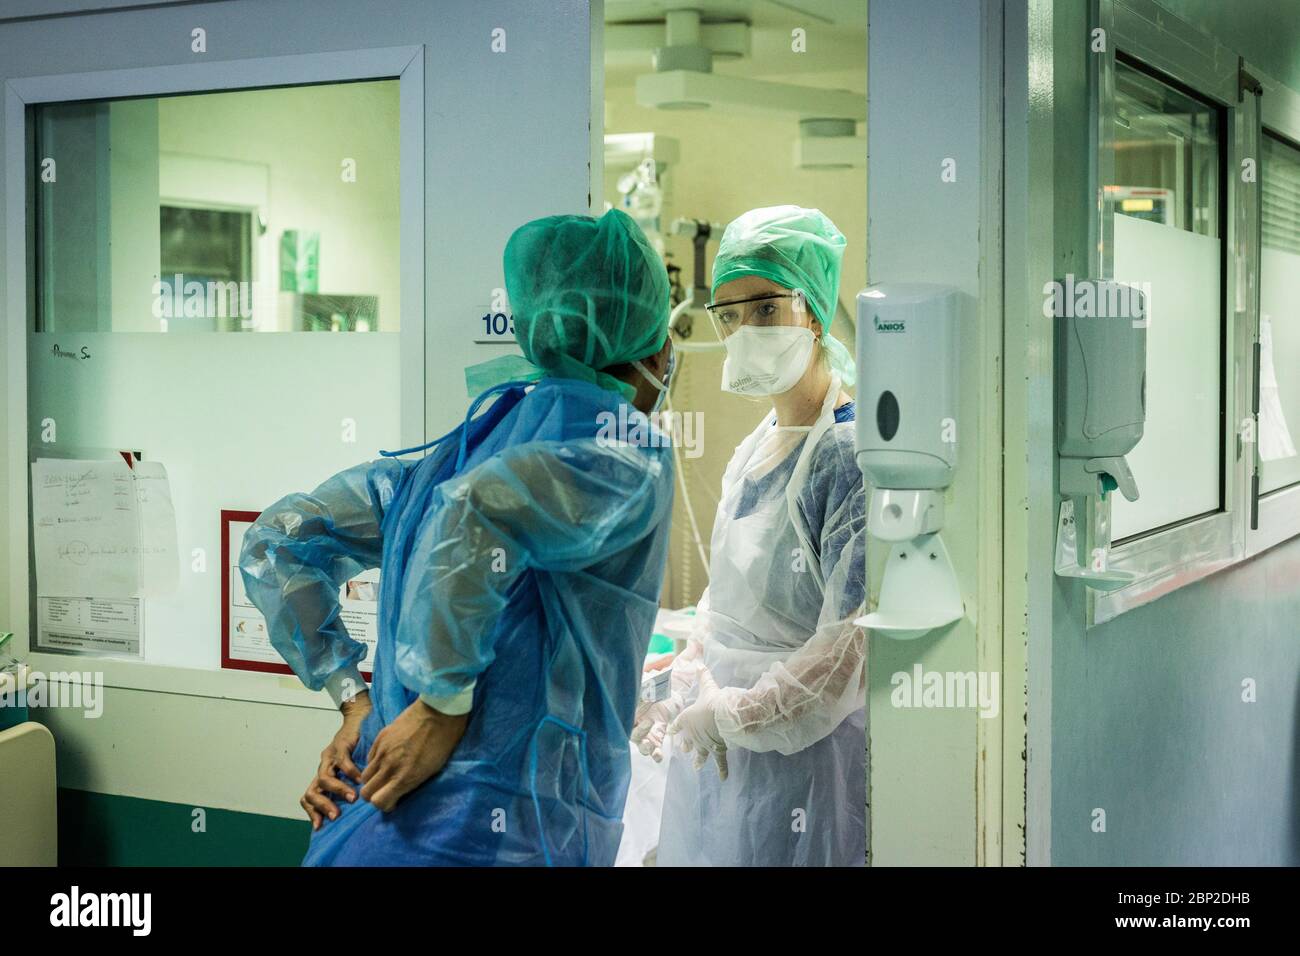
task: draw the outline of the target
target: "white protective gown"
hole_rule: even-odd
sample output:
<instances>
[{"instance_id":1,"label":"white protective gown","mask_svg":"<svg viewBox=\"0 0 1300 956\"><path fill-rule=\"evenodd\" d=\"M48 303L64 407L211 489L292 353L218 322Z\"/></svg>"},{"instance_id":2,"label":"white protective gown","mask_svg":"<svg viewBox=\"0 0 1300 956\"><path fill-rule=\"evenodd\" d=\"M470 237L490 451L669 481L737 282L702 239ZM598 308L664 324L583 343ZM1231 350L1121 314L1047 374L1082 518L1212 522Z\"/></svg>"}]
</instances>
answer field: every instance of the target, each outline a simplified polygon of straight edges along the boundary
<instances>
[{"instance_id":1,"label":"white protective gown","mask_svg":"<svg viewBox=\"0 0 1300 956\"><path fill-rule=\"evenodd\" d=\"M710 583L699 605L694 636L725 701L717 711L719 729L728 747L729 778L720 780L713 760L697 771L692 754L673 747L661 826L657 865L863 865L866 857L866 633L851 622L862 613L866 595L866 490L855 460L853 420L837 422L833 407L841 386L836 378L812 429L777 428L773 413L739 446L726 470L711 542Z\"/></svg>"}]
</instances>

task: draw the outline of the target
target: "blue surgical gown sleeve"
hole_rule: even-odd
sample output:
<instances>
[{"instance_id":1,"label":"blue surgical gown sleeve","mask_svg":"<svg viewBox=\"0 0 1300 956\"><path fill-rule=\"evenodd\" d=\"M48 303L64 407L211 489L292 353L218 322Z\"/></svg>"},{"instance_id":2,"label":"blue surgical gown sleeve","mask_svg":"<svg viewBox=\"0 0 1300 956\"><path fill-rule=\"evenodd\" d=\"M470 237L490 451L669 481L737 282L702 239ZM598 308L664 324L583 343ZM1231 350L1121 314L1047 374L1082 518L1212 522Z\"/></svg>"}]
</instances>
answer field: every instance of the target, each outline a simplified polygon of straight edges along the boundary
<instances>
[{"instance_id":1,"label":"blue surgical gown sleeve","mask_svg":"<svg viewBox=\"0 0 1300 956\"><path fill-rule=\"evenodd\" d=\"M415 543L404 582L396 641L396 668L402 684L426 700L462 697L494 659L494 639L499 616L507 612L508 593L525 571L577 572L605 561L652 533L670 512L673 492L672 461L668 449L632 445L592 438L560 442L530 442L510 447L438 487Z\"/></svg>"},{"instance_id":2,"label":"blue surgical gown sleeve","mask_svg":"<svg viewBox=\"0 0 1300 956\"><path fill-rule=\"evenodd\" d=\"M381 526L385 507L391 501L401 473L409 464L391 458L352 467L328 479L310 494L297 493L286 496L267 508L245 535L239 566L248 597L266 618L271 643L305 685L312 690L326 689L337 705L367 688L357 666L365 656L365 645L350 637L340 617L339 587L364 570L380 567L382 548Z\"/></svg>"}]
</instances>

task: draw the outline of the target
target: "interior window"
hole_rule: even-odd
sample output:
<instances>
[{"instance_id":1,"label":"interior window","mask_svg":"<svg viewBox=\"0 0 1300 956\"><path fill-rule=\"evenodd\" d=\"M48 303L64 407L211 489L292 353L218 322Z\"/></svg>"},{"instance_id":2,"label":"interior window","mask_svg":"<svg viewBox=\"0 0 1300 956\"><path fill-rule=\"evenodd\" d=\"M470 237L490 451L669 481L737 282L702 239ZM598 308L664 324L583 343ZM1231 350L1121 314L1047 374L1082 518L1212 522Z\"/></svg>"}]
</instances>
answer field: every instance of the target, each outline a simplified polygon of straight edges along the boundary
<instances>
[{"instance_id":1,"label":"interior window","mask_svg":"<svg viewBox=\"0 0 1300 956\"><path fill-rule=\"evenodd\" d=\"M1265 131L1260 168L1262 186L1260 312L1260 404L1257 436L1260 462L1260 493L1265 495L1300 483L1300 458L1297 454L1297 429L1300 425L1300 148Z\"/></svg>"},{"instance_id":2,"label":"interior window","mask_svg":"<svg viewBox=\"0 0 1300 956\"><path fill-rule=\"evenodd\" d=\"M37 186L35 190L36 271L35 332L97 332L398 331L398 80L383 80L137 99L49 104L35 108Z\"/></svg>"},{"instance_id":3,"label":"interior window","mask_svg":"<svg viewBox=\"0 0 1300 956\"><path fill-rule=\"evenodd\" d=\"M1134 503L1114 495L1113 536L1116 541L1164 528L1220 509L1222 498L1222 190L1223 120L1218 108L1121 59L1115 66L1115 183L1106 187L1114 223L1114 279L1141 287L1147 298L1146 420L1143 438L1128 457L1141 497Z\"/></svg>"}]
</instances>

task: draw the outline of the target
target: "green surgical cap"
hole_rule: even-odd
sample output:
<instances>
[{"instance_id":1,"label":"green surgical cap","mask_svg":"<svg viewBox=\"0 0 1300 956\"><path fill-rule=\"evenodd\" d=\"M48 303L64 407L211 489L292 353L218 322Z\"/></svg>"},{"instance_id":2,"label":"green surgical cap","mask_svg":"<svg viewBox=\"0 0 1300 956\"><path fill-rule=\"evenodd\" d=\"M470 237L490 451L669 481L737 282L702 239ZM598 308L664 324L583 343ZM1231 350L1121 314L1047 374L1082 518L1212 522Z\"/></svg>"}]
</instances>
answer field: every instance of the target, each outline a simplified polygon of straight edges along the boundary
<instances>
[{"instance_id":1,"label":"green surgical cap","mask_svg":"<svg viewBox=\"0 0 1300 956\"><path fill-rule=\"evenodd\" d=\"M718 288L729 281L746 276L764 277L788 289L800 289L822 327L833 366L839 373L845 385L851 386L855 379L854 363L844 346L828 334L836 310L845 238L831 221L820 210L788 205L752 209L730 223L723 233L713 265L712 293L715 299Z\"/></svg>"},{"instance_id":2,"label":"green surgical cap","mask_svg":"<svg viewBox=\"0 0 1300 956\"><path fill-rule=\"evenodd\" d=\"M662 348L667 336L670 307L668 275L662 260L633 220L623 211L611 210L598 219L574 215L553 216L528 222L513 232L504 253L505 285L513 313L515 335L525 358L540 374L585 380L620 392L630 399L636 390L601 369L651 356Z\"/></svg>"}]
</instances>

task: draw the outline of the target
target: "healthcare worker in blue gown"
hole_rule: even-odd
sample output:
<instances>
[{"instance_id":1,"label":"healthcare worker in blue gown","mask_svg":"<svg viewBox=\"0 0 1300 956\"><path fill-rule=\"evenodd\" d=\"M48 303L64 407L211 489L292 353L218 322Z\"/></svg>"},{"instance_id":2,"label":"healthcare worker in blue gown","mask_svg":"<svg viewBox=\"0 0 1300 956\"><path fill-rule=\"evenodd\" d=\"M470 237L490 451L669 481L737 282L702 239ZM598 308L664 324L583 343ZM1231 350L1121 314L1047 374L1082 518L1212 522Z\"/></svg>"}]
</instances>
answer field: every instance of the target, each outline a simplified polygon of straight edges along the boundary
<instances>
[{"instance_id":1,"label":"healthcare worker in blue gown","mask_svg":"<svg viewBox=\"0 0 1300 956\"><path fill-rule=\"evenodd\" d=\"M866 857L866 632L853 622L866 611L866 490L854 454L854 404L844 388L854 381L854 361L832 334L845 238L820 211L788 205L751 210L727 226L714 261L710 316L726 351L722 388L770 404L771 410L736 450L725 472L711 539L708 586L699 603L691 640L672 665L672 694L666 701L643 708L633 735L643 752L662 758L666 738L674 741L664 801L657 858L659 865L863 865Z\"/></svg>"},{"instance_id":2,"label":"healthcare worker in blue gown","mask_svg":"<svg viewBox=\"0 0 1300 956\"><path fill-rule=\"evenodd\" d=\"M556 216L527 223L513 234L505 251L505 278L522 356L486 363L466 372L475 391L489 386L458 428L414 458L387 457L341 472L309 494L292 494L266 509L245 537L240 566L248 595L266 617L273 645L308 687L329 690L344 717L302 802L314 825L306 865L611 865L615 859L630 771L628 745L643 663L657 609L665 563L673 485L671 453L643 413L655 411L671 373L668 279L663 264L629 216L613 210L602 217ZM380 572L378 645L369 689L357 669L365 651L340 620L338 588L365 568Z\"/></svg>"}]
</instances>

